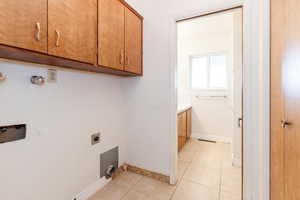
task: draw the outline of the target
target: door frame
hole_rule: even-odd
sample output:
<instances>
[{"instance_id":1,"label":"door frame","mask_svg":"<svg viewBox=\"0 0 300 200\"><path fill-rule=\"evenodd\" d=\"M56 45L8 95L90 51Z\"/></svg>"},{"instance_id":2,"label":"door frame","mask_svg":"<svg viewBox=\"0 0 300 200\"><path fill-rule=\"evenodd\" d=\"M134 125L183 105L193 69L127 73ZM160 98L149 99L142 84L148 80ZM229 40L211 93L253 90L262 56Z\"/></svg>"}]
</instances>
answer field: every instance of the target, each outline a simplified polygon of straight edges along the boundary
<instances>
[{"instance_id":1,"label":"door frame","mask_svg":"<svg viewBox=\"0 0 300 200\"><path fill-rule=\"evenodd\" d=\"M189 20L196 19L203 17L210 16L214 15L219 14L225 13L236 9L241 9L242 11L242 16L243 14L243 6L241 5L239 6L237 6L225 9L212 12L200 15L187 18L181 19L176 21L176 23ZM241 140L241 156L242 173L241 172L242 180L242 187L243 185L243 168L244 164L243 155L243 131L243 126L242 124L241 131L241 135L242 133ZM241 103L242 107L242 118L244 118L243 107L243 93L244 89L243 85L243 75L244 77L243 70L243 63L242 65L242 101ZM244 25L243 24L243 18L242 21L242 29ZM242 47L243 45L243 35L242 37ZM243 59L243 52L242 54L242 61ZM242 188L242 195L243 193L243 186ZM235 120L235 118L233 122L234 124ZM177 56L176 57L177 59ZM233 76L234 78L234 75Z\"/></svg>"},{"instance_id":2,"label":"door frame","mask_svg":"<svg viewBox=\"0 0 300 200\"><path fill-rule=\"evenodd\" d=\"M170 106L170 184L175 184L177 180L177 163L178 159L177 152L177 33L176 22L179 20L202 16L238 7L243 7L243 116L244 120L243 127L243 187L243 199L269 200L269 175L270 171L269 164L269 147L270 131L269 122L270 115L269 111L270 87L270 55L270 24L269 20L270 4L269 0L246 0L238 3L227 2L221 7L217 7L205 10L200 10L192 12L187 12L180 15L174 15L169 17L170 37L170 89L171 93Z\"/></svg>"}]
</instances>

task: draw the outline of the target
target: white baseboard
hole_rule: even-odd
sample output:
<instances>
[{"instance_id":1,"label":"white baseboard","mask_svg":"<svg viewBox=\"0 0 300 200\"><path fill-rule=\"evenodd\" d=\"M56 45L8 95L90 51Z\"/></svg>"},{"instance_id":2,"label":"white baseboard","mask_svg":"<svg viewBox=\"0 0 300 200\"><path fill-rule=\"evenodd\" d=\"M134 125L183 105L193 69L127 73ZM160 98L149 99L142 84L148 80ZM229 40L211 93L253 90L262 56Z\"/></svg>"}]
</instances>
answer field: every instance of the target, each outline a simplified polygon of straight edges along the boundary
<instances>
[{"instance_id":1,"label":"white baseboard","mask_svg":"<svg viewBox=\"0 0 300 200\"><path fill-rule=\"evenodd\" d=\"M99 190L102 188L112 180L110 179L106 179L105 177L103 178L102 178L98 180L90 185L84 190L77 195L74 199L79 200L87 200L92 196Z\"/></svg>"},{"instance_id":2,"label":"white baseboard","mask_svg":"<svg viewBox=\"0 0 300 200\"><path fill-rule=\"evenodd\" d=\"M216 141L216 142L231 143L232 141L232 139L227 137L218 136L214 135L203 134L199 133L192 133L192 138L207 140Z\"/></svg>"}]
</instances>

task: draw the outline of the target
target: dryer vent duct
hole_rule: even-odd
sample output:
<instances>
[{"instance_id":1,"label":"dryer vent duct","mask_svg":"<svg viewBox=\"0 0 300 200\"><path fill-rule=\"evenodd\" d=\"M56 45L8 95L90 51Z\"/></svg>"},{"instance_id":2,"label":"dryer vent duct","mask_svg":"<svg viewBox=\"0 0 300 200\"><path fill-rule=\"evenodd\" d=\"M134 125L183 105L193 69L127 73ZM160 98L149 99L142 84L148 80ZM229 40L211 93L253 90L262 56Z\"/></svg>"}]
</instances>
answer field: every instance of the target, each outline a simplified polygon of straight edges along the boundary
<instances>
[{"instance_id":1,"label":"dryer vent duct","mask_svg":"<svg viewBox=\"0 0 300 200\"><path fill-rule=\"evenodd\" d=\"M108 179L112 177L112 176L115 171L115 167L112 165L110 165L105 171L105 175L106 179Z\"/></svg>"}]
</instances>

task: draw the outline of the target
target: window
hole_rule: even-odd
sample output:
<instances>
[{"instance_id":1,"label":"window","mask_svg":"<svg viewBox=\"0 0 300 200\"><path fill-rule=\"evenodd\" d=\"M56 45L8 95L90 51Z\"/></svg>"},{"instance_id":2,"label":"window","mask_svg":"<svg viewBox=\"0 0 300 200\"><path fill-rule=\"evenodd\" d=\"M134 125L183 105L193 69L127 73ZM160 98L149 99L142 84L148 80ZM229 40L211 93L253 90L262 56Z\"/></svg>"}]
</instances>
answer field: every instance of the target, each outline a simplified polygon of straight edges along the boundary
<instances>
[{"instance_id":1,"label":"window","mask_svg":"<svg viewBox=\"0 0 300 200\"><path fill-rule=\"evenodd\" d=\"M197 90L227 90L228 86L228 79L227 62L227 58L225 54L213 54L211 55L203 56L191 57L191 89Z\"/></svg>"}]
</instances>

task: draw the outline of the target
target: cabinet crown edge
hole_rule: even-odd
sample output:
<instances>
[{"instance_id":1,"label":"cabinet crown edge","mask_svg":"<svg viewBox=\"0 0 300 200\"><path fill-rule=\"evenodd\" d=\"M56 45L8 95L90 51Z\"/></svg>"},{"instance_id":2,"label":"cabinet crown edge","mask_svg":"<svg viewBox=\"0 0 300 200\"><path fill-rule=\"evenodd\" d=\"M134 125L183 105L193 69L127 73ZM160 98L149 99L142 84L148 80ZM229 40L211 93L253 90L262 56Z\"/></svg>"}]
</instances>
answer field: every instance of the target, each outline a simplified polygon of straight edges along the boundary
<instances>
[{"instance_id":1,"label":"cabinet crown edge","mask_svg":"<svg viewBox=\"0 0 300 200\"><path fill-rule=\"evenodd\" d=\"M144 17L135 9L128 3L124 0L118 0L131 11L138 17L143 21L144 19Z\"/></svg>"}]
</instances>

